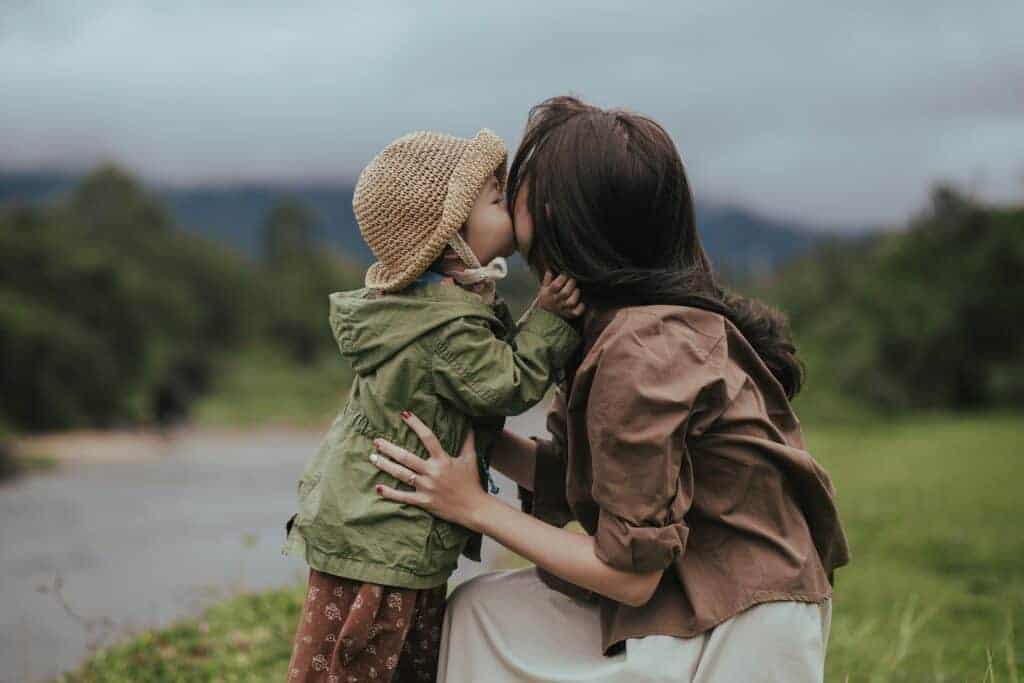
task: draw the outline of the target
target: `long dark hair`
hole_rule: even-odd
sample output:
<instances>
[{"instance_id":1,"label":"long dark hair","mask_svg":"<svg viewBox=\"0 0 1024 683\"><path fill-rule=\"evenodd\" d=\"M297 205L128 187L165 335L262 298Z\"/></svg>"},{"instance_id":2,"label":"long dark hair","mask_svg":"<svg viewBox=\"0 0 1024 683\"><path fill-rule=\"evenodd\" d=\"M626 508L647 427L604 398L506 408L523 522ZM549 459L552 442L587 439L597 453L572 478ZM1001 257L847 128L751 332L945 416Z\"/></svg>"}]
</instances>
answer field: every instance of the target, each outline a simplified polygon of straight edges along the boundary
<instances>
[{"instance_id":1,"label":"long dark hair","mask_svg":"<svg viewBox=\"0 0 1024 683\"><path fill-rule=\"evenodd\" d=\"M758 302L724 290L717 282L698 233L692 193L680 155L667 132L653 119L625 110L597 108L573 97L561 96L545 100L530 111L524 137L511 164L506 192L509 207L514 207L518 194L525 189L528 209L534 225L533 241L527 259L535 273L548 269L575 277L587 303L600 306L666 304L693 306L717 312L732 321L756 351L791 399L799 392L804 376L782 314Z\"/></svg>"}]
</instances>

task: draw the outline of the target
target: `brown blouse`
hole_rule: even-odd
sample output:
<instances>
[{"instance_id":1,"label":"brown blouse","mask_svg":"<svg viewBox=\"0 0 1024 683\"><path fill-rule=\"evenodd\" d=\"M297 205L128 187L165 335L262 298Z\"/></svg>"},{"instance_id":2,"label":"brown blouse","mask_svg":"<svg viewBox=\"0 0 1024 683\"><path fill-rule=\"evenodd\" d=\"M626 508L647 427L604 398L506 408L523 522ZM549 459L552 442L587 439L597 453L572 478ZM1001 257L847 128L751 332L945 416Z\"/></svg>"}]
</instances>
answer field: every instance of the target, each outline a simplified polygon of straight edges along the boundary
<instances>
[{"instance_id":1,"label":"brown blouse","mask_svg":"<svg viewBox=\"0 0 1024 683\"><path fill-rule=\"evenodd\" d=\"M831 595L832 570L848 562L848 548L834 502L834 489L827 474L805 449L799 423L780 385L732 322L715 313L684 306L654 305L587 312L581 363L567 382L568 392L559 391L547 420L552 440L539 440L534 493L520 491L526 511L559 527L575 518L595 539L597 556L615 569L642 572L668 568L649 603L633 608L600 596L590 596L600 601L604 653L616 652L625 639L657 634L692 638L757 603L784 600L820 602ZM579 597L582 592L550 575L544 577L550 586Z\"/></svg>"}]
</instances>

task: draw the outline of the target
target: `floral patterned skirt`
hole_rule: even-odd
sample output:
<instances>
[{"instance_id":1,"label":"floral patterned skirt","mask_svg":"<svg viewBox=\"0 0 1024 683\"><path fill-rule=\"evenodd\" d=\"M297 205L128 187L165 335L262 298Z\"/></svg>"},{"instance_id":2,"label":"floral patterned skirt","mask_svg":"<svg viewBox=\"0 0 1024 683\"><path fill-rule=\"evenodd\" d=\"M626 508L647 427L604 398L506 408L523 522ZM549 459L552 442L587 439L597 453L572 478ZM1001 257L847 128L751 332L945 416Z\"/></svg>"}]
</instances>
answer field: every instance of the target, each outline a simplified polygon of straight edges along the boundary
<instances>
[{"instance_id":1,"label":"floral patterned skirt","mask_svg":"<svg viewBox=\"0 0 1024 683\"><path fill-rule=\"evenodd\" d=\"M441 631L445 608L446 585L420 590L389 587L339 577L310 569L307 594L297 629L287 676L287 682L342 683L436 681Z\"/></svg>"}]
</instances>

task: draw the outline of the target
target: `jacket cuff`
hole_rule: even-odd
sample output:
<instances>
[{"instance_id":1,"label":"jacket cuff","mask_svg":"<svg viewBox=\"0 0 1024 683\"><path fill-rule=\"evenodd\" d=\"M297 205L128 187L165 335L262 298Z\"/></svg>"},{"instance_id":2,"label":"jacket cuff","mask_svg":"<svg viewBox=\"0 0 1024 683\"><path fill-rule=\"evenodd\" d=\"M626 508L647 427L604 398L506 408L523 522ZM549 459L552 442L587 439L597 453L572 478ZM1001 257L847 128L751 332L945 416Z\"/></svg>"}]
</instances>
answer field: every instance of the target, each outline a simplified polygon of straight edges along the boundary
<instances>
[{"instance_id":1,"label":"jacket cuff","mask_svg":"<svg viewBox=\"0 0 1024 683\"><path fill-rule=\"evenodd\" d=\"M567 471L565 462L555 450L550 440L530 437L537 445L532 493L520 491L520 498L523 503L524 512L529 505L529 513L541 520L555 526L562 527L574 519L574 515L568 505L566 498L566 479Z\"/></svg>"},{"instance_id":2,"label":"jacket cuff","mask_svg":"<svg viewBox=\"0 0 1024 683\"><path fill-rule=\"evenodd\" d=\"M553 367L562 370L565 366L582 340L580 334L563 318L544 309L535 306L519 321L517 333L528 332L540 336L546 343L550 350L550 359Z\"/></svg>"},{"instance_id":3,"label":"jacket cuff","mask_svg":"<svg viewBox=\"0 0 1024 683\"><path fill-rule=\"evenodd\" d=\"M595 555L606 564L616 569L637 573L656 571L667 568L684 551L688 535L688 527L681 522L660 526L638 526L601 508L595 538Z\"/></svg>"}]
</instances>

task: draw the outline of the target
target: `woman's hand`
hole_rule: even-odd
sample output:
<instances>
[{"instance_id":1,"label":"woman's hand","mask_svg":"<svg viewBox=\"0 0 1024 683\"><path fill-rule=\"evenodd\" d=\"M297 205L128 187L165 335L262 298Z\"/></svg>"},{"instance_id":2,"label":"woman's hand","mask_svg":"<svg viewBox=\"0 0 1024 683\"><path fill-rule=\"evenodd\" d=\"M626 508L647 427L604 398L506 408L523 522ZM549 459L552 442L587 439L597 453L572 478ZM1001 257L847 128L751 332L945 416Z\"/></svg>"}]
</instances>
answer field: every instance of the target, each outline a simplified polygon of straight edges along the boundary
<instances>
[{"instance_id":1,"label":"woman's hand","mask_svg":"<svg viewBox=\"0 0 1024 683\"><path fill-rule=\"evenodd\" d=\"M472 429L468 435L456 459L446 453L431 430L415 416L405 410L402 418L418 436L430 455L425 460L383 439L373 440L378 452L370 455L371 460L378 468L413 486L415 491L404 491L381 485L377 485L377 493L388 499L417 506L435 515L489 536L507 548L563 579L626 604L638 606L647 602L660 581L663 570L642 573L627 572L610 567L596 556L593 538L555 527L513 508L483 491L480 485Z\"/></svg>"},{"instance_id":2,"label":"woman's hand","mask_svg":"<svg viewBox=\"0 0 1024 683\"><path fill-rule=\"evenodd\" d=\"M405 491L382 485L376 487L377 493L383 497L398 502L412 504L425 510L436 516L475 530L475 514L491 500L480 484L473 431L470 429L457 457L453 458L445 452L435 434L417 417L406 410L402 415L403 420L418 436L430 455L426 460L384 439L374 439L377 452L370 455L370 460L380 469L413 486L415 491Z\"/></svg>"}]
</instances>

